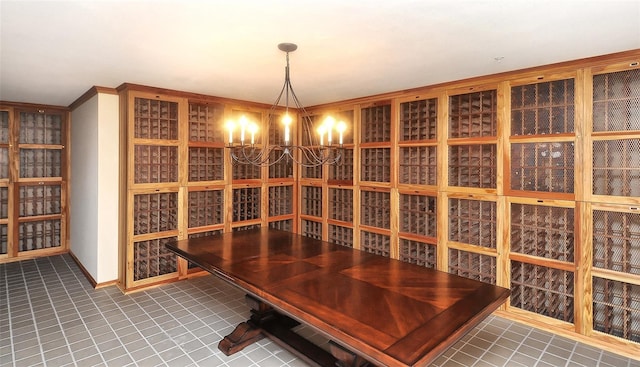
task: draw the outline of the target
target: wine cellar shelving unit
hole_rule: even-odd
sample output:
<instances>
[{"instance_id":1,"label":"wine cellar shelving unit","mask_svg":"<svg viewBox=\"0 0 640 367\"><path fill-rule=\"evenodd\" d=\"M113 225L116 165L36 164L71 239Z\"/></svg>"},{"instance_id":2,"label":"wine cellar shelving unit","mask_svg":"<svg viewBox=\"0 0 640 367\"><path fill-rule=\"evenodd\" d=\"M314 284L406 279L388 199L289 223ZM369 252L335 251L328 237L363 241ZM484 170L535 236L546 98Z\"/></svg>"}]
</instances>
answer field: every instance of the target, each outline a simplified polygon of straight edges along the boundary
<instances>
[{"instance_id":1,"label":"wine cellar shelving unit","mask_svg":"<svg viewBox=\"0 0 640 367\"><path fill-rule=\"evenodd\" d=\"M122 179L122 201L125 214L122 225L120 286L126 291L133 291L147 286L191 276L201 270L166 250L165 243L180 239L191 238L267 225L284 230L295 230L294 214L297 207L294 198L296 193L291 162L265 167L232 164L229 152L225 147L224 121L228 118L237 118L244 115L262 126L267 106L248 103L241 105L234 101L123 83L119 89L121 104L122 164L127 172ZM281 138L273 133L268 137L273 141ZM258 137L257 146L263 141Z\"/></svg>"},{"instance_id":2,"label":"wine cellar shelving unit","mask_svg":"<svg viewBox=\"0 0 640 367\"><path fill-rule=\"evenodd\" d=\"M509 288L513 293L500 314L569 337L635 357L640 356L640 49L629 52L435 86L356 99L307 108L315 117L347 110L353 141L345 145L345 161L342 166L302 171L298 184L300 191L299 233Z\"/></svg>"},{"instance_id":3,"label":"wine cellar shelving unit","mask_svg":"<svg viewBox=\"0 0 640 367\"><path fill-rule=\"evenodd\" d=\"M69 114L68 109L63 107L7 103L0 103L0 261L8 261L18 258L50 255L68 251L68 233L67 229L68 213L67 205L68 155L67 143Z\"/></svg>"}]
</instances>

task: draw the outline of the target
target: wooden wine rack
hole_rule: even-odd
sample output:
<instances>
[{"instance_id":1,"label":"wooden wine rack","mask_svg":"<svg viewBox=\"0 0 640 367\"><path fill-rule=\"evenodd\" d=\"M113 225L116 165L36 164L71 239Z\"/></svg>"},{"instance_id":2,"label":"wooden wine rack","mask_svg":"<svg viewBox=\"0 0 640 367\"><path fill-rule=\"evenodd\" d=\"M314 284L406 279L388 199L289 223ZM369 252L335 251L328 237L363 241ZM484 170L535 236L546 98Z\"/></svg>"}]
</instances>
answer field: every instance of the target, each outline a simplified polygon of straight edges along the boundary
<instances>
[{"instance_id":1,"label":"wooden wine rack","mask_svg":"<svg viewBox=\"0 0 640 367\"><path fill-rule=\"evenodd\" d=\"M449 267L449 272L455 274L469 278L493 284L497 284L497 261L494 256L450 248L448 261Z\"/></svg>"},{"instance_id":2,"label":"wooden wine rack","mask_svg":"<svg viewBox=\"0 0 640 367\"><path fill-rule=\"evenodd\" d=\"M66 150L67 139L68 109L61 107L8 103L0 103L0 261L23 256L41 256L68 251L67 219L68 215L67 170L69 157Z\"/></svg>"}]
</instances>

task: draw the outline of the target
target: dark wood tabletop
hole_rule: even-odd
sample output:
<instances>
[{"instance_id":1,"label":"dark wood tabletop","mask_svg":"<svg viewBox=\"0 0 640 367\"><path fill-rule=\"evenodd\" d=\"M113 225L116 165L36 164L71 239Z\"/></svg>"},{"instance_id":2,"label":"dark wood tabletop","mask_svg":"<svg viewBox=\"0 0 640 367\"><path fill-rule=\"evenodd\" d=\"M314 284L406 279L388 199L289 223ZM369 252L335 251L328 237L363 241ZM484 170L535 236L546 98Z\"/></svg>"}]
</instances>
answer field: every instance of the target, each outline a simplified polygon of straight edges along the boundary
<instances>
[{"instance_id":1,"label":"dark wood tabletop","mask_svg":"<svg viewBox=\"0 0 640 367\"><path fill-rule=\"evenodd\" d=\"M171 250L206 270L235 284L276 310L316 329L340 345L374 364L390 366L423 366L428 364L501 305L509 295L508 289L353 249L278 230L264 228L255 230L231 232L222 235L181 240L166 246Z\"/></svg>"}]
</instances>

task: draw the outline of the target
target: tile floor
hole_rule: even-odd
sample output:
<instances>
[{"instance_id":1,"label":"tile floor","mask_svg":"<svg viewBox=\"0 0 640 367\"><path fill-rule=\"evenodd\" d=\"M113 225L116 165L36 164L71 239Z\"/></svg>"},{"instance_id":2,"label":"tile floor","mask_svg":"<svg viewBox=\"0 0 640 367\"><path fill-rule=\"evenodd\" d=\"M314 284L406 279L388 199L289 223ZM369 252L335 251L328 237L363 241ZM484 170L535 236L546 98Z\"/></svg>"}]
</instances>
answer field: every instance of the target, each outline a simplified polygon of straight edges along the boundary
<instances>
[{"instance_id":1,"label":"tile floor","mask_svg":"<svg viewBox=\"0 0 640 367\"><path fill-rule=\"evenodd\" d=\"M263 340L229 358L216 349L218 341L249 316L242 291L212 276L207 276L162 286L125 296L115 287L93 290L69 255L61 255L0 265L0 367L45 366L225 366L232 367L307 366L302 361L268 340ZM495 316L491 316L436 360L433 366L569 366L640 367L639 362ZM324 338L303 327L300 331L316 343L324 343Z\"/></svg>"}]
</instances>

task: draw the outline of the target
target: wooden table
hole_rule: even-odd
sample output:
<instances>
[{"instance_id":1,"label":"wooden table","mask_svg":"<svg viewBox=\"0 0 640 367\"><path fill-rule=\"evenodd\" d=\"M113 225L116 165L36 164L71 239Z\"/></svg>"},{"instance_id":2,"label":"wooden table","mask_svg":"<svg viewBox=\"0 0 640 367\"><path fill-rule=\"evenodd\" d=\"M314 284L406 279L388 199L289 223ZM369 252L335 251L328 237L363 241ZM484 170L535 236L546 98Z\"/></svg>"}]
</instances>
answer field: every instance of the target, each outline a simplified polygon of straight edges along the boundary
<instances>
[{"instance_id":1,"label":"wooden table","mask_svg":"<svg viewBox=\"0 0 640 367\"><path fill-rule=\"evenodd\" d=\"M263 228L255 230L233 232L222 235L181 240L166 246L172 251L212 273L238 286L250 294L246 297L253 311L250 320L241 324L219 344L219 349L231 355L266 335L312 364L323 366L347 365L416 366L427 365L501 305L509 295L508 289L337 245L282 231ZM328 337L333 342L330 353L312 344L290 330L299 322L306 324Z\"/></svg>"}]
</instances>

